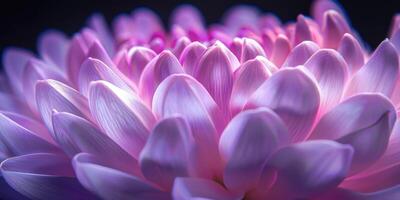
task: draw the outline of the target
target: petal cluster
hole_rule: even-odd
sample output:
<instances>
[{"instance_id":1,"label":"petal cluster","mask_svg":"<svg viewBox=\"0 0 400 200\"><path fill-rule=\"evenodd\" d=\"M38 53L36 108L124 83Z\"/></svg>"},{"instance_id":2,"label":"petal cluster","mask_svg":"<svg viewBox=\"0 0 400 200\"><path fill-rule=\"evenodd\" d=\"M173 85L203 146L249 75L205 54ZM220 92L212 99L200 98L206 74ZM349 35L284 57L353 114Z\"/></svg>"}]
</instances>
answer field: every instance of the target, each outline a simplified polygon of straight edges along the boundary
<instances>
[{"instance_id":1,"label":"petal cluster","mask_svg":"<svg viewBox=\"0 0 400 200\"><path fill-rule=\"evenodd\" d=\"M321 200L400 199L400 122L397 118L400 107L400 79L399 75L400 37L400 17L396 16L389 36L374 50L370 50L352 27L341 6L330 0L315 0L312 6L311 16L299 15L294 21L283 23L275 16L250 6L237 6L230 9L220 23L206 26L201 13L190 5L181 5L172 13L169 30L165 29L154 11L144 8L135 9L132 13L119 15L110 28L101 14L94 14L82 30L70 37L56 30L45 31L39 38L37 53L14 47L6 48L2 58L5 73L0 75L0 156L1 186L8 198L51 199L143 199L172 200L206 199L221 200L310 199Z\"/></svg>"}]
</instances>

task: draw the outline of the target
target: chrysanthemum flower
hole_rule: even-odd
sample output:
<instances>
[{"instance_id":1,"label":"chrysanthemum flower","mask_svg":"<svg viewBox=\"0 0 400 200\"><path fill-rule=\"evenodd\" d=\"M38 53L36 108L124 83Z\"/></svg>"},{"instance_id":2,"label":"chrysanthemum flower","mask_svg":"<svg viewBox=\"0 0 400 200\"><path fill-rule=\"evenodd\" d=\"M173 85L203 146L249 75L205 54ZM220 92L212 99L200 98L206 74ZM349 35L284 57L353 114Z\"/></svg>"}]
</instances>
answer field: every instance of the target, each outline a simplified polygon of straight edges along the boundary
<instances>
[{"instance_id":1,"label":"chrysanthemum flower","mask_svg":"<svg viewBox=\"0 0 400 200\"><path fill-rule=\"evenodd\" d=\"M1 78L0 97L0 146L1 176L14 190L31 199L173 199L178 200L201 199L226 200L240 199L255 200L274 199L380 199L389 200L400 199L400 125L396 118L400 103L399 55L400 49L400 17L395 17L389 39L385 39L375 50L370 51L348 22L341 7L330 1L320 0L313 4L311 17L299 15L295 21L283 24L273 15L259 12L256 8L245 6L234 7L226 14L222 23L206 27L200 13L189 5L180 6L172 13L170 31L166 31L155 14L147 9L137 9L132 14L118 16L113 23L113 31L109 29L101 15L91 17L87 26L70 38L57 31L47 31L39 38L37 55L19 48L7 48L2 56L6 74Z\"/></svg>"}]
</instances>

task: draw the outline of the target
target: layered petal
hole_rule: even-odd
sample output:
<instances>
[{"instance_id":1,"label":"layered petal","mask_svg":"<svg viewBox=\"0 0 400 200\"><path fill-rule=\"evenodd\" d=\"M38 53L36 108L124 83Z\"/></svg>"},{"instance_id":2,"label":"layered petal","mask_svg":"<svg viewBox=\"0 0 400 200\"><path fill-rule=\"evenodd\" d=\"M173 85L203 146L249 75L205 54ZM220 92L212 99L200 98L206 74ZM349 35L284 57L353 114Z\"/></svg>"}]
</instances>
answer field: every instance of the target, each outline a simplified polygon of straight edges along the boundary
<instances>
[{"instance_id":1,"label":"layered petal","mask_svg":"<svg viewBox=\"0 0 400 200\"><path fill-rule=\"evenodd\" d=\"M290 42L289 41L287 37L281 34L279 34L274 43L270 59L276 66L280 67L284 62L289 54L291 50Z\"/></svg>"},{"instance_id":2,"label":"layered petal","mask_svg":"<svg viewBox=\"0 0 400 200\"><path fill-rule=\"evenodd\" d=\"M132 48L128 51L128 62L129 64L124 68L120 68L120 69L127 77L131 79L137 84L139 84L140 77L146 65L155 57L156 57L156 53L152 50L144 47L137 46Z\"/></svg>"},{"instance_id":3,"label":"layered petal","mask_svg":"<svg viewBox=\"0 0 400 200\"><path fill-rule=\"evenodd\" d=\"M248 38L244 38L243 41L242 47L241 54L240 62L243 63L248 60L253 59L258 56L266 56L264 51L261 45L256 41L252 39Z\"/></svg>"},{"instance_id":4,"label":"layered petal","mask_svg":"<svg viewBox=\"0 0 400 200\"><path fill-rule=\"evenodd\" d=\"M38 50L40 54L40 55L46 62L50 63L60 70L61 71L65 73L66 72L67 62L67 54L69 46L69 39L61 32L53 30L49 31L47 31L40 36L38 40Z\"/></svg>"},{"instance_id":5,"label":"layered petal","mask_svg":"<svg viewBox=\"0 0 400 200\"><path fill-rule=\"evenodd\" d=\"M345 33L351 33L351 32L350 28L343 16L338 13L337 11L333 10L329 10L324 13L324 21L322 27L323 43L323 47L328 48L332 48L336 49L338 46L342 38Z\"/></svg>"},{"instance_id":6,"label":"layered petal","mask_svg":"<svg viewBox=\"0 0 400 200\"><path fill-rule=\"evenodd\" d=\"M198 42L193 42L187 46L186 47L181 54L180 58L179 60L183 67L186 73L190 75L193 75L199 61L201 57L206 50L207 49L206 46Z\"/></svg>"},{"instance_id":7,"label":"layered petal","mask_svg":"<svg viewBox=\"0 0 400 200\"><path fill-rule=\"evenodd\" d=\"M364 64L364 51L357 39L355 38L350 34L346 33L347 34L344 34L341 40L338 48L338 52L342 55L348 65L348 71L352 74L353 74L359 70Z\"/></svg>"},{"instance_id":8,"label":"layered petal","mask_svg":"<svg viewBox=\"0 0 400 200\"><path fill-rule=\"evenodd\" d=\"M293 48L289 55L287 57L285 61L282 66L283 67L295 67L299 65L303 65L319 48L319 46L313 42L311 41L305 41L303 42L302 42Z\"/></svg>"},{"instance_id":9,"label":"layered petal","mask_svg":"<svg viewBox=\"0 0 400 200\"><path fill-rule=\"evenodd\" d=\"M293 40L293 44L294 46L304 41L311 41L312 39L312 35L308 25L306 19L303 15L299 15L297 18L297 22L295 26L295 30Z\"/></svg>"}]
</instances>

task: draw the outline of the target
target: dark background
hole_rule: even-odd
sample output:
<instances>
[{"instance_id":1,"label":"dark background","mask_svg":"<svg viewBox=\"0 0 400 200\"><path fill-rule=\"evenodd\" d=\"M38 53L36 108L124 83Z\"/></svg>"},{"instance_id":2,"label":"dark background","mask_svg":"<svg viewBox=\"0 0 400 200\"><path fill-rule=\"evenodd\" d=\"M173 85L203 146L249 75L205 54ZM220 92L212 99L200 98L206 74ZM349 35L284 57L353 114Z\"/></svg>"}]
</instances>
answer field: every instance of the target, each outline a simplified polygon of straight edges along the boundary
<instances>
[{"instance_id":1,"label":"dark background","mask_svg":"<svg viewBox=\"0 0 400 200\"><path fill-rule=\"evenodd\" d=\"M8 0L0 5L0 53L7 46L17 46L34 50L36 45L36 39L41 32L50 28L62 30L70 35L78 31L85 24L86 20L92 13L97 12L103 13L109 23L118 13L126 13L140 6L145 6L150 8L157 12L166 25L168 23L169 15L174 7L182 3L191 3L198 7L203 13L207 23L217 22L220 18L225 10L231 6L241 3L252 4L258 6L261 10L275 13L285 22L289 20L294 20L299 13L308 15L312 1L310 0L285 0L219 1L215 0L207 1L155 1L115 0L111 1L91 0L69 0L64 1L58 0L32 0L28 1L12 0ZM339 1L347 12L351 20L353 27L358 30L364 40L372 47L377 46L387 35L390 25L392 17L396 12L400 12L400 0L359 1L343 0Z\"/></svg>"}]
</instances>

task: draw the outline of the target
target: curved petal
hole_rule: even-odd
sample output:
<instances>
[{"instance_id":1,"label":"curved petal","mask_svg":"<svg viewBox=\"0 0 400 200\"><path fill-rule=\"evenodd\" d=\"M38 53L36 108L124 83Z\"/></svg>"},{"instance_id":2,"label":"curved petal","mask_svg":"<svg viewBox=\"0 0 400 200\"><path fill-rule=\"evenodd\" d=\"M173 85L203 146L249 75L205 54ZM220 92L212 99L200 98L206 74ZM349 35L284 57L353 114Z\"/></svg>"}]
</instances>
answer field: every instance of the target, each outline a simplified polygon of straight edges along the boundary
<instances>
[{"instance_id":1,"label":"curved petal","mask_svg":"<svg viewBox=\"0 0 400 200\"><path fill-rule=\"evenodd\" d=\"M248 38L243 38L243 41L241 53L241 57L240 62L243 63L247 61L248 60L253 59L258 56L266 56L264 51L261 45L256 41L252 39Z\"/></svg>"},{"instance_id":2,"label":"curved petal","mask_svg":"<svg viewBox=\"0 0 400 200\"><path fill-rule=\"evenodd\" d=\"M101 61L107 65L108 66L113 68L114 66L114 64L112 60L102 45L99 41L94 41L89 47L88 52L86 58L90 58L89 57L97 59ZM85 60L86 59L82 60L85 61Z\"/></svg>"},{"instance_id":3,"label":"curved petal","mask_svg":"<svg viewBox=\"0 0 400 200\"><path fill-rule=\"evenodd\" d=\"M378 92L390 97L395 87L395 85L398 79L399 67L399 59L395 48L390 41L386 40L380 44L367 62L354 76L348 86L346 94L348 96L359 93L366 92Z\"/></svg>"},{"instance_id":4,"label":"curved petal","mask_svg":"<svg viewBox=\"0 0 400 200\"><path fill-rule=\"evenodd\" d=\"M87 189L104 199L109 200L119 199L124 200L129 200L133 198L142 199L152 199L169 200L170 198L168 193L161 191L148 183L133 175L114 169L104 166L104 163L95 157L84 153L80 153L74 157L73 164L76 175L80 183Z\"/></svg>"},{"instance_id":5,"label":"curved petal","mask_svg":"<svg viewBox=\"0 0 400 200\"><path fill-rule=\"evenodd\" d=\"M233 115L241 111L245 104L249 98L253 93L271 74L260 57L258 57L247 61L240 67L235 71L235 79L232 90L232 94L230 101L230 109Z\"/></svg>"},{"instance_id":6,"label":"curved petal","mask_svg":"<svg viewBox=\"0 0 400 200\"><path fill-rule=\"evenodd\" d=\"M204 176L213 176L208 173L214 173L215 169L219 167L217 151L217 143L220 133L225 125L225 121L223 116L217 105L212 98L201 84L191 77L186 75L172 75L163 81L157 89L154 96L152 105L153 113L160 118L164 118L178 114L179 114L186 118L192 130L193 136L200 149L200 153L205 161L203 162L199 159L198 167Z\"/></svg>"},{"instance_id":7,"label":"curved petal","mask_svg":"<svg viewBox=\"0 0 400 200\"><path fill-rule=\"evenodd\" d=\"M211 180L196 178L176 178L174 184L172 194L174 200L179 200L196 199L200 200L200 199L204 200L208 199L223 200L238 200L243 198L238 195L230 194L223 186L218 184L218 183Z\"/></svg>"},{"instance_id":8,"label":"curved petal","mask_svg":"<svg viewBox=\"0 0 400 200\"><path fill-rule=\"evenodd\" d=\"M327 139L336 140L339 142L352 145L355 151L354 158L352 165L351 173L359 172L369 166L382 156L387 146L391 131L396 119L396 113L394 108L390 101L382 95L376 94L361 94L350 98L340 104L324 115L316 126L309 139Z\"/></svg>"},{"instance_id":9,"label":"curved petal","mask_svg":"<svg viewBox=\"0 0 400 200\"><path fill-rule=\"evenodd\" d=\"M188 176L191 168L195 166L189 162L195 147L194 139L189 126L184 118L176 116L163 119L156 125L140 155L140 163L143 174L149 180L160 185L163 189L172 190L173 183L175 178Z\"/></svg>"},{"instance_id":10,"label":"curved petal","mask_svg":"<svg viewBox=\"0 0 400 200\"><path fill-rule=\"evenodd\" d=\"M190 39L185 36L183 36L179 38L176 42L172 51L174 55L178 58L180 58L181 54L186 47L191 43Z\"/></svg>"},{"instance_id":11,"label":"curved petal","mask_svg":"<svg viewBox=\"0 0 400 200\"><path fill-rule=\"evenodd\" d=\"M218 42L213 46L208 48L199 61L198 66L194 73L194 76L208 91L220 107L222 110L226 111L227 109L230 96L232 90L233 80L233 71L238 68L240 64L235 55L227 48L222 43Z\"/></svg>"},{"instance_id":12,"label":"curved petal","mask_svg":"<svg viewBox=\"0 0 400 200\"><path fill-rule=\"evenodd\" d=\"M189 33L189 36L191 40L198 40L202 41L202 40L206 39L207 35L205 31L204 24L204 20L201 14L197 8L193 6L188 4L184 4L184 5L179 6L171 13L173 13L171 17L171 24L175 25L179 25L181 27L187 32Z\"/></svg>"},{"instance_id":13,"label":"curved petal","mask_svg":"<svg viewBox=\"0 0 400 200\"><path fill-rule=\"evenodd\" d=\"M280 67L284 62L289 54L291 50L290 42L286 36L279 34L274 43L270 59L276 66Z\"/></svg>"},{"instance_id":14,"label":"curved petal","mask_svg":"<svg viewBox=\"0 0 400 200\"><path fill-rule=\"evenodd\" d=\"M310 130L317 115L320 103L320 97L316 83L311 78L298 68L285 68L274 74L257 89L250 98L245 107L248 108L264 106L272 109L282 118L288 128L291 139L291 141L300 141L306 138Z\"/></svg>"},{"instance_id":15,"label":"curved petal","mask_svg":"<svg viewBox=\"0 0 400 200\"><path fill-rule=\"evenodd\" d=\"M305 41L303 42L302 42L293 48L289 55L287 57L282 67L295 67L299 65L303 65L319 48L319 46L315 43L311 41Z\"/></svg>"},{"instance_id":16,"label":"curved petal","mask_svg":"<svg viewBox=\"0 0 400 200\"><path fill-rule=\"evenodd\" d=\"M329 10L333 10L344 15L344 12L341 6L337 4L337 2L336 1L328 0L317 0L313 2L311 12L312 15L315 19L320 25L323 24L324 16L325 12Z\"/></svg>"},{"instance_id":17,"label":"curved petal","mask_svg":"<svg viewBox=\"0 0 400 200\"><path fill-rule=\"evenodd\" d=\"M295 29L293 41L293 45L297 45L302 42L305 41L311 41L312 39L312 35L308 25L306 19L303 15L298 15L297 20L297 22L295 26Z\"/></svg>"},{"instance_id":18,"label":"curved petal","mask_svg":"<svg viewBox=\"0 0 400 200\"><path fill-rule=\"evenodd\" d=\"M288 135L287 130L282 120L271 110L263 108L255 110L250 110L242 112L232 119L225 129L219 141L219 151L223 160L226 162L223 179L224 181L224 185L231 191L245 192L248 190L253 188L257 183L264 167L265 163L276 149L286 143L288 139Z\"/></svg>"},{"instance_id":19,"label":"curved petal","mask_svg":"<svg viewBox=\"0 0 400 200\"><path fill-rule=\"evenodd\" d=\"M49 79L47 80L41 80L37 82L35 92L37 107L41 115L42 119L50 132L54 133L51 118L53 110L61 112L68 112L78 116L85 117L90 119L90 112L89 112L86 98L78 92L72 88L60 82L53 80Z\"/></svg>"},{"instance_id":20,"label":"curved petal","mask_svg":"<svg viewBox=\"0 0 400 200\"><path fill-rule=\"evenodd\" d=\"M284 196L289 197L294 199L299 198L305 198L325 192L336 187L346 176L351 164L353 154L353 150L351 146L337 143L333 141L325 140L320 140L316 141L310 141L294 144L280 150L271 159L270 164L278 170L278 178L271 192L272 199L278 199Z\"/></svg>"},{"instance_id":21,"label":"curved petal","mask_svg":"<svg viewBox=\"0 0 400 200\"><path fill-rule=\"evenodd\" d=\"M349 70L348 71L352 74L353 74L359 70L364 64L364 51L357 39L355 38L350 34L346 33L347 34L344 34L341 40L338 48L338 52L342 55L348 65Z\"/></svg>"},{"instance_id":22,"label":"curved petal","mask_svg":"<svg viewBox=\"0 0 400 200\"><path fill-rule=\"evenodd\" d=\"M154 116L148 108L136 97L109 83L105 81L95 81L90 84L88 99L91 112L94 117L100 126L104 130L106 134L118 144L133 157L137 158L146 141L150 130L155 122Z\"/></svg>"},{"instance_id":23,"label":"curved petal","mask_svg":"<svg viewBox=\"0 0 400 200\"><path fill-rule=\"evenodd\" d=\"M96 33L98 35L99 41L103 44L105 49L106 49L108 54L112 56L114 53L115 49L114 44L114 40L111 32L103 15L96 13L89 18L88 23L89 27L93 29Z\"/></svg>"},{"instance_id":24,"label":"curved petal","mask_svg":"<svg viewBox=\"0 0 400 200\"><path fill-rule=\"evenodd\" d=\"M129 64L127 68L121 69L120 67L120 69L128 78L133 79L133 81L137 84L139 84L140 77L146 65L157 55L153 50L143 47L139 46L135 46L128 51Z\"/></svg>"},{"instance_id":25,"label":"curved petal","mask_svg":"<svg viewBox=\"0 0 400 200\"><path fill-rule=\"evenodd\" d=\"M37 154L31 154L10 158L2 162L0 167L2 175L10 186L17 191L32 199L75 199L79 200L96 199L89 192L85 190L73 176L74 174L69 159L61 155L44 153L39 153Z\"/></svg>"},{"instance_id":26,"label":"curved petal","mask_svg":"<svg viewBox=\"0 0 400 200\"><path fill-rule=\"evenodd\" d=\"M341 99L343 94L344 88L348 78L347 63L339 53L334 50L330 49L321 49L311 56L304 65L313 74L317 81L320 88L321 102L321 108L323 111L327 111L337 104Z\"/></svg>"},{"instance_id":27,"label":"curved petal","mask_svg":"<svg viewBox=\"0 0 400 200\"><path fill-rule=\"evenodd\" d=\"M193 75L197 65L201 57L206 50L207 49L206 46L205 46L199 42L195 41L197 42L193 42L187 46L186 47L181 54L180 59L181 60L179 60L183 67L186 73L190 75Z\"/></svg>"},{"instance_id":28,"label":"curved petal","mask_svg":"<svg viewBox=\"0 0 400 200\"><path fill-rule=\"evenodd\" d=\"M339 45L340 42L342 38L345 33L351 33L350 27L349 26L343 16L338 13L337 11L333 10L329 10L324 13L324 21L322 27L323 43L323 47L336 49Z\"/></svg>"},{"instance_id":29,"label":"curved petal","mask_svg":"<svg viewBox=\"0 0 400 200\"><path fill-rule=\"evenodd\" d=\"M66 72L67 62L67 54L69 46L69 41L66 35L65 35L61 32L53 30L49 31L47 31L41 34L38 41L38 50L40 55L46 62L50 63L56 67L60 70L65 73Z\"/></svg>"},{"instance_id":30,"label":"curved petal","mask_svg":"<svg viewBox=\"0 0 400 200\"><path fill-rule=\"evenodd\" d=\"M259 11L256 7L248 5L239 5L231 8L227 11L226 12L224 16L224 24L234 33L243 27L256 28L257 26L258 19L259 15Z\"/></svg>"},{"instance_id":31,"label":"curved petal","mask_svg":"<svg viewBox=\"0 0 400 200\"><path fill-rule=\"evenodd\" d=\"M139 87L140 93L145 101L151 104L154 92L160 83L171 74L175 74L184 73L182 67L177 59L170 51L166 50L161 53L157 56L151 61L146 66L140 78Z\"/></svg>"}]
</instances>

